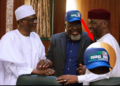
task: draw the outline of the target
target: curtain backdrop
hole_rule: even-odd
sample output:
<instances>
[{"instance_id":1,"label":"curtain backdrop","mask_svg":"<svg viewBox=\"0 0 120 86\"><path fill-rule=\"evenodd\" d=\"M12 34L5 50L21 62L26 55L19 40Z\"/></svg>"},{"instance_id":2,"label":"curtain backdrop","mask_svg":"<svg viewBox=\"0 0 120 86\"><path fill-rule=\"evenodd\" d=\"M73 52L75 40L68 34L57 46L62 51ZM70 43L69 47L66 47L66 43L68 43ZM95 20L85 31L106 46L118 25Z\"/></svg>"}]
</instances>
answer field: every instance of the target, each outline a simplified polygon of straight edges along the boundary
<instances>
[{"instance_id":1,"label":"curtain backdrop","mask_svg":"<svg viewBox=\"0 0 120 86\"><path fill-rule=\"evenodd\" d=\"M52 23L51 18L51 12L52 14L51 7L51 1L53 0L30 0L31 7L32 5L37 15L38 21L37 27L37 31L36 31L41 38L50 38L51 34L51 21Z\"/></svg>"}]
</instances>

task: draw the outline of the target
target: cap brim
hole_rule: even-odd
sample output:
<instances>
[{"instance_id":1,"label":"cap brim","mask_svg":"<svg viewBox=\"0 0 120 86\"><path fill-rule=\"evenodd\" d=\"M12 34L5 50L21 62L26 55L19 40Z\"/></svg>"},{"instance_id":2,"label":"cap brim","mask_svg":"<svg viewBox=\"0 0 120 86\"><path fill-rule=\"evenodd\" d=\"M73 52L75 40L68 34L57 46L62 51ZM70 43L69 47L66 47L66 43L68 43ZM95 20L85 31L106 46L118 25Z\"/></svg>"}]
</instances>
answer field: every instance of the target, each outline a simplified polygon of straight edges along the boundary
<instances>
[{"instance_id":1,"label":"cap brim","mask_svg":"<svg viewBox=\"0 0 120 86\"><path fill-rule=\"evenodd\" d=\"M80 21L82 19L78 18L71 18L73 19L69 19L68 22Z\"/></svg>"},{"instance_id":2,"label":"cap brim","mask_svg":"<svg viewBox=\"0 0 120 86\"><path fill-rule=\"evenodd\" d=\"M104 62L95 62L88 65L84 65L88 68L86 69L93 69L99 67L108 67L113 68L111 66Z\"/></svg>"}]
</instances>

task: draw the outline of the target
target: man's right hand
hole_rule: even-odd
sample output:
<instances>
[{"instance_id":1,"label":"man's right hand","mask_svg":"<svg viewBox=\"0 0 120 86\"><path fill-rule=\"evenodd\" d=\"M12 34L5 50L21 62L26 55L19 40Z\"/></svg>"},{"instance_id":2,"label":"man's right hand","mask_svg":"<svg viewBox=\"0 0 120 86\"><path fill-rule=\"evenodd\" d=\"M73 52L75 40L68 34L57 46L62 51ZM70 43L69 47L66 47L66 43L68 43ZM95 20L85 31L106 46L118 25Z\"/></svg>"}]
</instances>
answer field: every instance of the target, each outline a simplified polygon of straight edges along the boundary
<instances>
[{"instance_id":1,"label":"man's right hand","mask_svg":"<svg viewBox=\"0 0 120 86\"><path fill-rule=\"evenodd\" d=\"M55 75L55 71L52 69L40 69L42 70L38 69L34 69L32 72L32 74L45 75L50 76L51 75Z\"/></svg>"}]
</instances>

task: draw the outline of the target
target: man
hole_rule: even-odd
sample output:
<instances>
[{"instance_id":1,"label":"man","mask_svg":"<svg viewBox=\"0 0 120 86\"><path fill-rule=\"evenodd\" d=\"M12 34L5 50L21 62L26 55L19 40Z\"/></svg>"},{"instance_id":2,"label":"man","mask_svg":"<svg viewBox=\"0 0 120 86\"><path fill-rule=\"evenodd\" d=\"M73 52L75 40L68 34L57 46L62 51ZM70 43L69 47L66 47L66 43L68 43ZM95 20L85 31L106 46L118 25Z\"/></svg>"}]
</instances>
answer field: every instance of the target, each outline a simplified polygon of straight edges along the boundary
<instances>
[{"instance_id":1,"label":"man","mask_svg":"<svg viewBox=\"0 0 120 86\"><path fill-rule=\"evenodd\" d=\"M0 70L0 74L4 69L4 77L1 79L0 80L3 80L3 82L0 82L0 83L4 83L1 85L15 85L18 77L23 74L35 74L46 75L50 75L54 74L55 71L51 69L43 69L45 70L38 69L37 64L41 59L46 59L45 54L45 50L43 45L38 35L34 32L32 32L33 27L35 29L36 29L37 21L37 17L35 12L32 7L32 6L27 5L23 5L18 8L17 8L15 12L16 18L18 22L18 29L11 31L7 33L2 37L0 45L0 59L3 63L3 65L1 69ZM51 72L51 74L48 73Z\"/></svg>"},{"instance_id":2,"label":"man","mask_svg":"<svg viewBox=\"0 0 120 86\"><path fill-rule=\"evenodd\" d=\"M79 11L77 10L72 10L67 12L66 11L65 18L65 22L64 26L66 30L66 32L59 33L52 36L51 39L51 43L48 51L46 56L47 58L47 59L51 60L51 62L48 67L53 67L56 73L56 76L59 76L67 74L76 75L82 74L80 73L82 72L77 70L81 69L79 67L79 65L83 64L84 66L84 62L83 57L85 49L92 43L94 42L89 38L87 33L83 31L82 30L81 19L81 15Z\"/></svg>"},{"instance_id":3,"label":"man","mask_svg":"<svg viewBox=\"0 0 120 86\"><path fill-rule=\"evenodd\" d=\"M77 82L81 83L82 81L84 85L89 85L89 82L97 81L98 80L105 79L111 77L120 77L120 71L119 73L120 69L120 49L118 44L114 37L109 33L109 24L111 13L108 11L104 9L92 9L94 10L90 10L88 13L88 16L89 20L88 18L89 25L88 25L91 32L96 37L98 42L105 42L112 46L116 53L116 57L117 57L115 66L114 67L110 72L105 74L99 75L91 73L89 70L86 70L86 74L85 75L77 76L67 75L59 77L57 80L62 80L58 82L63 82L64 80L68 81L64 84L74 83Z\"/></svg>"}]
</instances>

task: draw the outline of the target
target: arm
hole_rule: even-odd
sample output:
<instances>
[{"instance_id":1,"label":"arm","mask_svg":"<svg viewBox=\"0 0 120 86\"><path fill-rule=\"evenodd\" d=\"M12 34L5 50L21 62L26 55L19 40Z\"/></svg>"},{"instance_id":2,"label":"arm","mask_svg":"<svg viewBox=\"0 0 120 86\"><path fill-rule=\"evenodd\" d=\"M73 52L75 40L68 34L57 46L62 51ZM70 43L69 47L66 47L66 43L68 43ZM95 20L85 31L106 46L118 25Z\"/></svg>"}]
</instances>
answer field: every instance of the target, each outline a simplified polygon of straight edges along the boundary
<instances>
[{"instance_id":1,"label":"arm","mask_svg":"<svg viewBox=\"0 0 120 86\"><path fill-rule=\"evenodd\" d=\"M24 74L33 74L44 75L48 75L46 76L50 75L54 75L55 73L55 71L51 69L43 69L45 70L34 69L27 67L19 67L14 64L6 62L4 62L5 64L5 68L8 73L12 73L17 77ZM48 73L51 72L50 74Z\"/></svg>"},{"instance_id":2,"label":"arm","mask_svg":"<svg viewBox=\"0 0 120 86\"><path fill-rule=\"evenodd\" d=\"M38 70L39 69L52 68L53 66L53 52L54 46L52 45L54 45L53 41L53 37L51 37L51 41L48 52L47 53L46 57L47 59L42 60L44 59L40 60L40 61L37 66Z\"/></svg>"},{"instance_id":3,"label":"arm","mask_svg":"<svg viewBox=\"0 0 120 86\"><path fill-rule=\"evenodd\" d=\"M76 83L78 82L79 83L83 83L84 86L85 85L88 85L89 82L93 82L98 80L105 79L107 78L108 80L109 76L110 73L99 75L91 73L90 74L80 75L79 76L73 75L63 75L57 78L58 83L65 82L65 84L64 85ZM84 83L86 83L88 84L85 84Z\"/></svg>"},{"instance_id":4,"label":"arm","mask_svg":"<svg viewBox=\"0 0 120 86\"><path fill-rule=\"evenodd\" d=\"M87 70L86 68L86 72L88 72L88 74L77 76L78 77L78 81L79 83L88 82L93 82L98 80L107 79L109 78L110 74L110 72L105 74L102 74L100 75L89 72L88 68Z\"/></svg>"}]
</instances>

